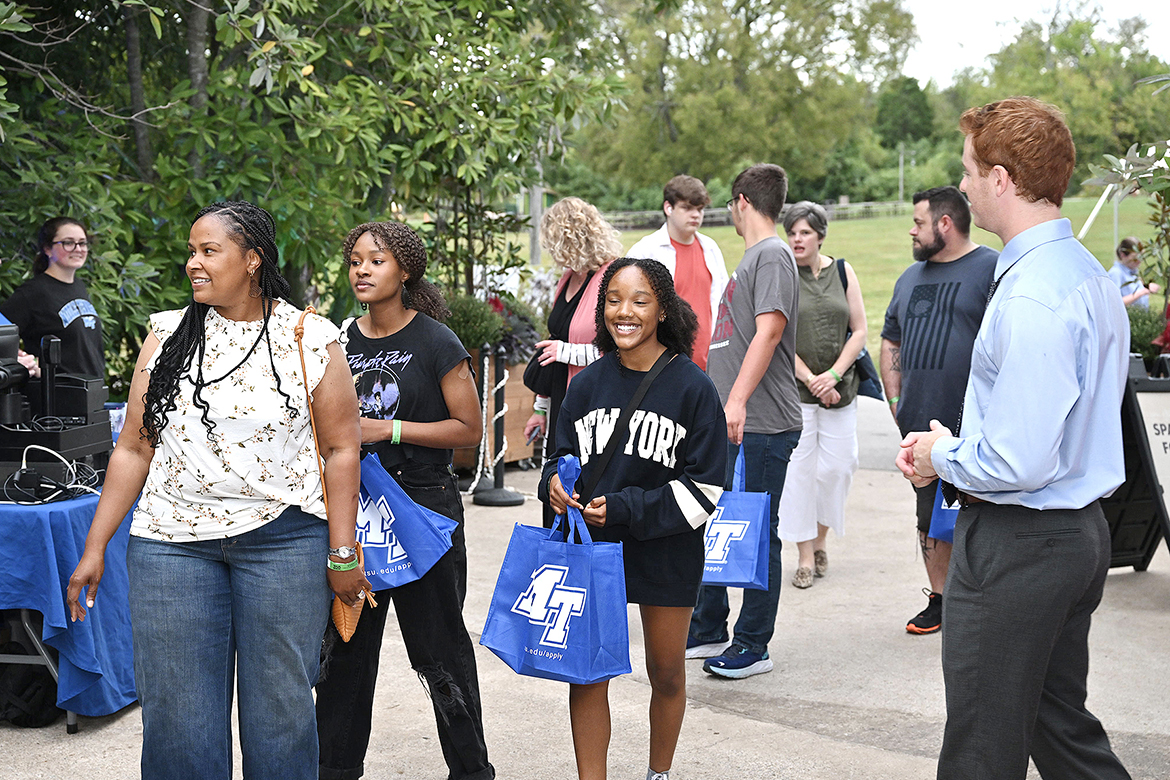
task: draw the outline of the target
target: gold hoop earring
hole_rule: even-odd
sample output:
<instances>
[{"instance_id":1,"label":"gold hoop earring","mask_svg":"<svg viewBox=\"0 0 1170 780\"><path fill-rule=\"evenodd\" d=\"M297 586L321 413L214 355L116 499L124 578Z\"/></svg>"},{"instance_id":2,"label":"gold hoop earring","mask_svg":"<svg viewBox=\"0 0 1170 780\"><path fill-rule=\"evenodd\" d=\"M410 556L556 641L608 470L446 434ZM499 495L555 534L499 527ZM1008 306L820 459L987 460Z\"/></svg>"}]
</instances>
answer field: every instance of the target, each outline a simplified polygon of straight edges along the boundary
<instances>
[{"instance_id":1,"label":"gold hoop earring","mask_svg":"<svg viewBox=\"0 0 1170 780\"><path fill-rule=\"evenodd\" d=\"M256 272L254 269L250 274L250 278L249 297L254 298L260 298L262 294L262 290L256 277Z\"/></svg>"}]
</instances>

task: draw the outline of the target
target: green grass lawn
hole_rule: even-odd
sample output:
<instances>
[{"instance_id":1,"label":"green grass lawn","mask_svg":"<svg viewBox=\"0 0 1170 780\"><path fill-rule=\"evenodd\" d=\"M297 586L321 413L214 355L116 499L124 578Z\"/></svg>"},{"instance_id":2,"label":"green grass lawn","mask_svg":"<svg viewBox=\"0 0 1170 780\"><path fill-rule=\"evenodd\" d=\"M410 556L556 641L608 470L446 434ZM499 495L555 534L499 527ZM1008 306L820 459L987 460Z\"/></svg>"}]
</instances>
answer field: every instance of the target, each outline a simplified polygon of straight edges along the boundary
<instances>
[{"instance_id":1,"label":"green grass lawn","mask_svg":"<svg viewBox=\"0 0 1170 780\"><path fill-rule=\"evenodd\" d=\"M908 216L831 222L822 252L837 257L845 257L854 268L863 291L868 322L868 346L876 356L885 312L897 278L912 261L909 232L912 222ZM1112 265L1114 256L1113 219L1112 204L1106 203L1084 240L1085 245L1107 269ZM1145 199L1129 198L1122 202L1119 218L1120 237L1133 235L1144 238L1149 229L1146 222L1150 207ZM734 270L742 255L743 243L732 226L711 228L703 231L718 243L730 271ZM1074 234L1079 232L1095 204L1095 199L1070 199L1064 203L1064 214L1072 220ZM997 237L976 228L971 238L999 250L1001 245ZM624 231L620 237L626 250L650 231ZM1162 307L1161 296L1156 296L1155 307Z\"/></svg>"}]
</instances>

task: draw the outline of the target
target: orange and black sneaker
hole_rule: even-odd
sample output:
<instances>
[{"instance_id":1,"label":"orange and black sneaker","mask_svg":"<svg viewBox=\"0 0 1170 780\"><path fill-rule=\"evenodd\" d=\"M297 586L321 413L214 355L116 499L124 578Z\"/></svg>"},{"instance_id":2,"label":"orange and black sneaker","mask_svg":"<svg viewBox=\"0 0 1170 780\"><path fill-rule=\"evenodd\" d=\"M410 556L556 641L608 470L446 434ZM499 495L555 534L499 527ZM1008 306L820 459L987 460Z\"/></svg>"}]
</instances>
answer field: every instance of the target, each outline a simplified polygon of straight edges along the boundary
<instances>
[{"instance_id":1,"label":"orange and black sneaker","mask_svg":"<svg viewBox=\"0 0 1170 780\"><path fill-rule=\"evenodd\" d=\"M906 627L908 633L923 635L937 632L941 630L942 607L942 594L923 588L923 592L928 596L929 600L928 606L921 612L909 621Z\"/></svg>"}]
</instances>

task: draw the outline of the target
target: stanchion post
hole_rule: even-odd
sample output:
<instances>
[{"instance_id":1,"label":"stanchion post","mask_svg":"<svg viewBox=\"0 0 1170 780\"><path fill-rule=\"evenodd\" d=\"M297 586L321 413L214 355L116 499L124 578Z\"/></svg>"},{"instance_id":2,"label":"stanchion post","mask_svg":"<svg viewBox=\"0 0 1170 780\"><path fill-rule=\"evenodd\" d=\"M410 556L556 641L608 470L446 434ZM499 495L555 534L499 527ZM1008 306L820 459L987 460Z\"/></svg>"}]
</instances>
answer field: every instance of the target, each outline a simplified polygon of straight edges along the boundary
<instances>
[{"instance_id":1,"label":"stanchion post","mask_svg":"<svg viewBox=\"0 0 1170 780\"><path fill-rule=\"evenodd\" d=\"M481 490L477 489L473 496L473 503L488 506L516 506L524 503L524 496L504 487L505 427L504 413L506 409L505 394L505 382L506 370L505 359L506 349L500 344L495 351L495 397L494 432L495 442L493 466L493 487Z\"/></svg>"}]
</instances>

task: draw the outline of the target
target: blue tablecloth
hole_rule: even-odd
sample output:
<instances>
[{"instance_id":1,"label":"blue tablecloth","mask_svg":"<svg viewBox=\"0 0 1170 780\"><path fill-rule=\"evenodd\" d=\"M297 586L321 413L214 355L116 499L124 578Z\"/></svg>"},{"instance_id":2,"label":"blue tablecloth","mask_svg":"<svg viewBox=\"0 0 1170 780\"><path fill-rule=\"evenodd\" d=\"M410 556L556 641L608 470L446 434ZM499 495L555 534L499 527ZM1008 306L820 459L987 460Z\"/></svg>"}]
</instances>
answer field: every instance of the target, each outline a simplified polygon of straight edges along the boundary
<instances>
[{"instance_id":1,"label":"blue tablecloth","mask_svg":"<svg viewBox=\"0 0 1170 780\"><path fill-rule=\"evenodd\" d=\"M43 640L59 652L58 706L86 716L109 715L136 700L126 561L130 522L128 515L107 548L104 575L98 590L96 606L88 611L84 622L71 623L65 600L68 581L82 553L98 499L97 495L37 506L0 504L0 609L28 608L44 615Z\"/></svg>"}]
</instances>

